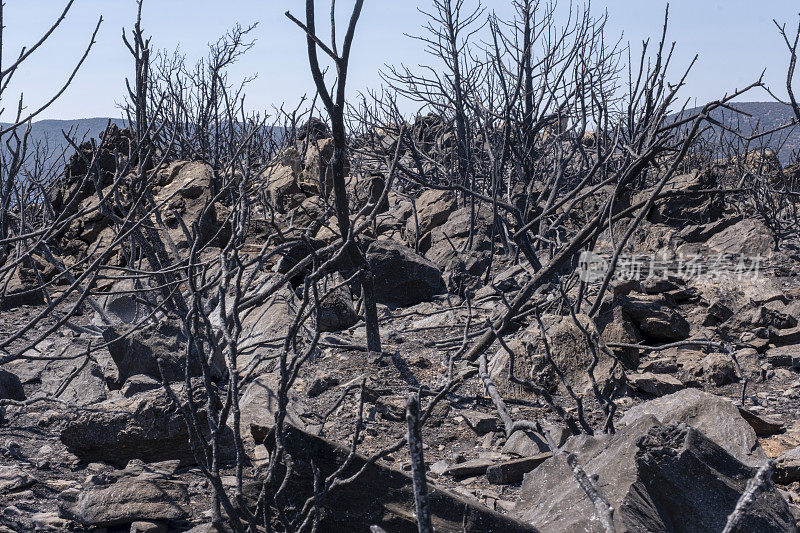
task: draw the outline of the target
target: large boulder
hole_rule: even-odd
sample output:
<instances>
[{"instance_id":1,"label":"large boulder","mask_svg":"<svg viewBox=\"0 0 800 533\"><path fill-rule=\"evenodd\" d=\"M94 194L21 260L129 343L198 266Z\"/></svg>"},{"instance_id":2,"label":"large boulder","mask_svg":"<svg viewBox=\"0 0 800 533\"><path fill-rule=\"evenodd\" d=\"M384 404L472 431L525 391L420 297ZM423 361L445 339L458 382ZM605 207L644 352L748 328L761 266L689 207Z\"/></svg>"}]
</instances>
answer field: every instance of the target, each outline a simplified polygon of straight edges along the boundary
<instances>
[{"instance_id":1,"label":"large boulder","mask_svg":"<svg viewBox=\"0 0 800 533\"><path fill-rule=\"evenodd\" d=\"M716 184L713 175L707 172L694 171L690 173L672 177L662 189L662 193L673 192L689 193L659 199L648 214L648 222L663 224L680 229L688 224L702 224L714 221L720 217L723 207L719 195L711 195L697 192L706 189L714 188ZM652 193L651 189L634 195L634 203L648 199Z\"/></svg>"},{"instance_id":2,"label":"large boulder","mask_svg":"<svg viewBox=\"0 0 800 533\"><path fill-rule=\"evenodd\" d=\"M385 240L380 240L372 243L367 250L366 259L374 277L374 288L377 301L381 303L400 306L409 306L425 301L430 301L435 295L445 292L445 285L441 273L437 267L430 261L397 242Z\"/></svg>"},{"instance_id":3,"label":"large boulder","mask_svg":"<svg viewBox=\"0 0 800 533\"><path fill-rule=\"evenodd\" d=\"M344 278L337 273L326 277L319 288L320 298L324 298L320 303L319 307L318 326L320 331L329 332L341 331L355 325L360 319L354 308L352 295L348 286L344 282Z\"/></svg>"},{"instance_id":4,"label":"large boulder","mask_svg":"<svg viewBox=\"0 0 800 533\"><path fill-rule=\"evenodd\" d=\"M630 295L626 296L618 295L617 300L621 306L624 314L637 328L646 340L657 342L666 341L677 341L687 339L690 333L690 325L683 316L670 305L663 295Z\"/></svg>"},{"instance_id":5,"label":"large boulder","mask_svg":"<svg viewBox=\"0 0 800 533\"><path fill-rule=\"evenodd\" d=\"M417 239L421 239L430 231L446 222L457 207L457 197L452 191L430 190L425 191L415 200L416 216L409 217L406 223L405 231L406 241L413 246Z\"/></svg>"},{"instance_id":6,"label":"large boulder","mask_svg":"<svg viewBox=\"0 0 800 533\"><path fill-rule=\"evenodd\" d=\"M32 306L44 303L44 293L31 261L24 261L15 268L10 268L0 275L0 311L4 311L17 308L23 306Z\"/></svg>"},{"instance_id":7,"label":"large boulder","mask_svg":"<svg viewBox=\"0 0 800 533\"><path fill-rule=\"evenodd\" d=\"M643 418L613 435L571 437L564 447L574 454L598 491L614 509L613 518L616 532L658 532L685 531L715 533L723 530L728 516L734 509L748 482L755 474L756 468L744 465L701 432L685 425L662 425L652 416ZM514 514L544 532L570 531L593 532L605 531L593 504L576 480L563 452L548 460L525 476ZM794 520L786 503L774 486L770 485L744 510L736 531L794 531Z\"/></svg>"},{"instance_id":8,"label":"large boulder","mask_svg":"<svg viewBox=\"0 0 800 533\"><path fill-rule=\"evenodd\" d=\"M244 375L250 373L257 376L260 372L258 369L270 362L283 349L284 341L295 318L299 305L297 297L288 284L275 292L261 304L244 310L239 317L242 329L238 339L237 369ZM260 283L260 287L254 293L270 290L277 277L268 275ZM308 324L302 324L298 333L297 342L303 342L312 336ZM214 323L219 321L218 313L214 312Z\"/></svg>"},{"instance_id":9,"label":"large boulder","mask_svg":"<svg viewBox=\"0 0 800 533\"><path fill-rule=\"evenodd\" d=\"M140 459L146 462L154 462L177 459L186 464L195 464L195 459L189 439L187 425L180 408L162 389L143 392L128 398L116 397L91 407L75 410L61 429L60 438L71 452L86 462L106 462L122 467L132 459ZM201 426L206 424L205 404L206 395L200 383L193 385L193 397ZM180 401L186 401L185 385L176 384L171 387Z\"/></svg>"},{"instance_id":10,"label":"large boulder","mask_svg":"<svg viewBox=\"0 0 800 533\"><path fill-rule=\"evenodd\" d=\"M773 232L760 220L752 218L747 218L729 227L710 237L707 244L712 251L723 254L743 255L750 259L759 256L769 256L775 247L775 240Z\"/></svg>"},{"instance_id":11,"label":"large boulder","mask_svg":"<svg viewBox=\"0 0 800 533\"><path fill-rule=\"evenodd\" d=\"M71 404L81 406L92 405L106 400L108 393L108 383L116 384L114 376L106 376L101 365L84 355L78 358L69 357L48 361L40 376L41 383L40 392ZM68 350L65 355L81 355L80 348L76 350ZM107 357L106 351L101 349L98 354Z\"/></svg>"},{"instance_id":12,"label":"large boulder","mask_svg":"<svg viewBox=\"0 0 800 533\"><path fill-rule=\"evenodd\" d=\"M488 207L479 207L474 214L475 218L472 233L472 240L470 244L470 230L473 214L470 207L464 207L453 212L445 223L431 231L429 248L421 247L425 252L426 257L443 270L447 269L448 265L464 251L485 252L491 250L491 240L493 219L491 211Z\"/></svg>"},{"instance_id":13,"label":"large boulder","mask_svg":"<svg viewBox=\"0 0 800 533\"><path fill-rule=\"evenodd\" d=\"M132 331L123 326L110 326L103 331L104 338L108 344L108 348L118 370L118 379L121 384L131 376L139 374L147 375L160 380L163 372L163 378L170 382L180 381L185 378L186 368L186 352L187 340L182 328L177 321L162 320L156 323L144 326ZM224 365L220 353L211 351L203 354L215 378L221 375ZM189 366L190 375L199 376L202 372L200 362L193 356Z\"/></svg>"},{"instance_id":14,"label":"large boulder","mask_svg":"<svg viewBox=\"0 0 800 533\"><path fill-rule=\"evenodd\" d=\"M214 173L209 165L199 162L188 162L176 168L170 182L158 191L154 196L155 203L160 206L160 215L152 218L158 234L168 252L188 250L191 246L190 240L186 235L183 226L190 230L194 226L198 227L200 244L207 243L219 235L219 229L215 207L212 202Z\"/></svg>"},{"instance_id":15,"label":"large boulder","mask_svg":"<svg viewBox=\"0 0 800 533\"><path fill-rule=\"evenodd\" d=\"M26 399L25 393L20 378L16 375L3 369L0 369L0 400L9 400L22 401Z\"/></svg>"},{"instance_id":16,"label":"large boulder","mask_svg":"<svg viewBox=\"0 0 800 533\"><path fill-rule=\"evenodd\" d=\"M546 315L542 317L546 330L552 361L563 376L566 383L580 395L591 387L591 378L588 370L597 356L597 363L592 373L599 384L609 377L614 362L612 358L596 347L598 332L593 320L585 314L579 314L576 321L570 316ZM548 360L540 327L535 322L507 344L514 353L514 374L519 379L529 380L553 392L563 387L556 371ZM510 359L510 354L504 349L500 349L489 364L489 373L499 386L512 394L519 392L519 387L507 382Z\"/></svg>"},{"instance_id":17,"label":"large boulder","mask_svg":"<svg viewBox=\"0 0 800 533\"><path fill-rule=\"evenodd\" d=\"M187 485L176 481L143 476L134 478L123 478L110 485L91 486L81 491L72 488L59 494L59 511L62 516L75 521L85 526L98 527L110 527L126 525L138 520L155 521L179 520L189 517L191 510Z\"/></svg>"},{"instance_id":18,"label":"large boulder","mask_svg":"<svg viewBox=\"0 0 800 533\"><path fill-rule=\"evenodd\" d=\"M700 431L744 464L751 466L761 466L767 457L759 444L754 430L742 417L737 407L727 399L695 389L688 388L670 395L646 402L630 409L620 420L620 425L630 425L647 416L655 416L662 424L676 424L685 423Z\"/></svg>"}]
</instances>

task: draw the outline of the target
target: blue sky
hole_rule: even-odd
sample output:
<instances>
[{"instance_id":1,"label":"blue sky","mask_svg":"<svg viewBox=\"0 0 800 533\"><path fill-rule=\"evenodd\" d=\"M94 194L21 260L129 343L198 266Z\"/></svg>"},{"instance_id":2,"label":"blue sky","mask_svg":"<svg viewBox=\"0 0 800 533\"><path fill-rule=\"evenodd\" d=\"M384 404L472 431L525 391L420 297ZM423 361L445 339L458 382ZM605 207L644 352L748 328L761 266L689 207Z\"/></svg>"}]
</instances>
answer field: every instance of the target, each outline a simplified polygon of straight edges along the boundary
<instances>
[{"instance_id":1,"label":"blue sky","mask_svg":"<svg viewBox=\"0 0 800 533\"><path fill-rule=\"evenodd\" d=\"M303 34L282 15L288 9L301 17L305 2L301 0L146 0L144 25L156 48L174 49L178 45L193 60L203 55L208 42L213 41L236 23L260 23L255 35L257 44L232 73L233 77L258 73L247 95L252 108L265 109L278 102L296 103L301 95L311 90ZM766 82L780 95L785 95L786 52L771 20L775 18L796 28L800 7L795 0L675 0L671 3L670 40L677 41L676 66L686 66L695 52L701 55L683 95L697 98L698 104L755 80L763 68L767 68ZM38 105L56 90L80 55L100 14L105 18L94 51L68 92L40 118L68 119L101 116L120 116L116 106L124 94L124 78L131 72L131 62L121 40L121 29L131 25L135 15L135 0L76 0L73 10L45 47L19 72L0 106L6 109L0 120L6 120L21 91L29 108ZM417 64L426 60L421 44L406 37L403 33L418 33L424 18L416 9L430 7L430 0L366 0L353 54L349 87L351 93L380 85L379 71L384 64ZM622 37L637 49L642 39L660 33L666 2L658 0L595 0L591 5L596 14L608 10L609 18L608 35ZM64 7L60 0L7 0L5 10L4 63L17 54L20 46L32 44ZM510 0L484 0L484 6L503 15L510 14ZM317 0L320 20L327 18L328 0ZM338 0L343 22L352 1ZM767 100L765 93L755 93L747 100Z\"/></svg>"}]
</instances>

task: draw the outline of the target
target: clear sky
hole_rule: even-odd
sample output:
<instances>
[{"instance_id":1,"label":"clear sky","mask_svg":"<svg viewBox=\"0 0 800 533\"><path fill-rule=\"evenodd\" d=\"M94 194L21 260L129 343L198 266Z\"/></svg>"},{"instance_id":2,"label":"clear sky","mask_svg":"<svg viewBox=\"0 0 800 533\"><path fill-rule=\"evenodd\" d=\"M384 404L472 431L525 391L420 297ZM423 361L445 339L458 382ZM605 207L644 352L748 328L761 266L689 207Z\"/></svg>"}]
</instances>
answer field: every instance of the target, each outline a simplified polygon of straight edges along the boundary
<instances>
[{"instance_id":1,"label":"clear sky","mask_svg":"<svg viewBox=\"0 0 800 533\"><path fill-rule=\"evenodd\" d=\"M312 87L306 61L304 35L282 15L288 9L302 17L305 2L301 0L145 0L144 25L156 48L173 49L179 45L192 62L205 53L207 43L216 39L236 23L259 22L256 46L240 63L231 75L259 74L247 93L252 108L265 109L278 102L294 103ZM796 0L672 0L669 38L677 42L676 65L685 66L695 53L701 54L683 96L697 97L698 104L755 80L765 67L769 84L781 96L785 94L786 50L772 22L773 17L796 28L800 6ZM8 120L20 91L24 92L26 105L32 108L51 95L65 78L80 55L100 14L105 18L95 49L68 92L40 118L68 119L120 115L116 105L124 95L124 78L130 75L132 63L120 37L122 28L131 26L135 15L135 0L77 0L69 16L49 41L18 75L0 105L5 110L0 120ZM430 0L366 0L351 62L350 93L381 85L378 72L384 64L417 64L425 60L421 44L406 37L403 33L418 33L424 18L416 9L430 7ZM596 13L609 12L609 35L622 37L637 50L643 37L659 35L666 3L661 0L594 0L591 7ZM20 46L32 44L63 9L62 0L5 0L4 65L18 53ZM503 15L510 14L510 0L484 0L484 6ZM328 0L317 0L319 19L327 18ZM337 0L343 20L348 13L353 0ZM765 93L755 93L746 100L767 100Z\"/></svg>"}]
</instances>

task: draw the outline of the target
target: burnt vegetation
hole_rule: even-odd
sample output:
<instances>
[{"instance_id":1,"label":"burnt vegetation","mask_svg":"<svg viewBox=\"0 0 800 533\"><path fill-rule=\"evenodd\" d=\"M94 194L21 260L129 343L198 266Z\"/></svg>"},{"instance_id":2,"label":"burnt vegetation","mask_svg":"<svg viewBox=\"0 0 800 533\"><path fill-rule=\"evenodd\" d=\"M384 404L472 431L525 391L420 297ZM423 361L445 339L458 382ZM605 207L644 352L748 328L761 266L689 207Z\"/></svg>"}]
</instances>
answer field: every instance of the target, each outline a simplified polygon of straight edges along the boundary
<instances>
[{"instance_id":1,"label":"burnt vegetation","mask_svg":"<svg viewBox=\"0 0 800 533\"><path fill-rule=\"evenodd\" d=\"M237 26L213 43L199 62L158 48L146 30L146 5L140 0L137 21L121 35L131 60L121 124L110 124L96 139L63 130L58 141L32 137L33 123L68 87L95 44L96 30L50 101L4 101L9 82L68 17L72 0L38 41L0 64L0 279L0 530L95 531L795 531L800 513L800 327L800 163L794 142L800 115L794 84L799 31L776 21L776 39L787 51L787 87L766 87L762 78L694 108L683 86L697 58L678 58L669 37L667 10L662 33L638 45L622 43L588 7L535 0L511 0L515 15L506 21L473 0L430 0L425 25L408 43L426 49L429 64L386 66L382 87L348 100L347 77L366 2L309 1L285 17L306 47L312 82L307 97L263 111L249 109L246 96L251 79L231 80L229 68L254 47L253 26ZM739 102L759 96L790 112L776 117Z\"/></svg>"}]
</instances>

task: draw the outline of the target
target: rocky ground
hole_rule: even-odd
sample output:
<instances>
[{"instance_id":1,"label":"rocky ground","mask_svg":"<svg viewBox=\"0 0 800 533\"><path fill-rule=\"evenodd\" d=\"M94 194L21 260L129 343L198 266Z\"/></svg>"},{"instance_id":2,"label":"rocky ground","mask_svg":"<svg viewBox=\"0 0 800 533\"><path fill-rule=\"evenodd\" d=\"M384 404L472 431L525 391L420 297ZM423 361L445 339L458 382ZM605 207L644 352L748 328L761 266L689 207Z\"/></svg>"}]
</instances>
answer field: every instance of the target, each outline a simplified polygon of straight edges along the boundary
<instances>
[{"instance_id":1,"label":"rocky ground","mask_svg":"<svg viewBox=\"0 0 800 533\"><path fill-rule=\"evenodd\" d=\"M675 222L676 205L670 201L658 205L631 242L629 253L658 254L673 268L681 255L764 257L758 271L711 276L680 265L659 278L615 280L597 317L589 319L585 302L574 318L561 305L544 306L540 324L530 313L490 349L488 370L515 420L539 420L561 448L552 451L543 434L519 430L508 436L473 363L453 360L452 374L468 373L465 383L436 406L422 433L430 483L490 514L480 515L498 532L504 516L523 530L594 531L601 527L596 511L574 478L564 452L572 452L614 508L622 529L664 531L681 529L667 519L680 510L696 531L719 531L755 472L770 458L776 460L773 478L739 524L742 531L793 531L800 519L800 263L798 243L785 239L776 251L771 230L755 217L727 211L704 201L679 205L685 219ZM209 531L211 488L192 455L182 414L161 388L155 361L160 358L181 388L181 332L168 322L146 323L126 341L97 350L98 332L96 312L87 306L72 328L61 327L18 360L7 363L0 372L0 398L6 399L0 429L0 519L1 531ZM289 422L308 433L349 447L358 415L358 384L364 382L364 414L357 452L369 457L406 435L406 397L420 386L435 390L447 382L452 355L497 316L531 276L532 270L491 245L489 215L479 209L475 234L469 234L470 211L449 191L426 191L416 199L415 216L407 199L390 193L388 209L370 230L366 257L375 274L383 354L366 353L365 327L348 288L321 315L326 331L291 391ZM262 441L272 421L277 353L297 302L298 292L289 285L242 318L246 338L257 341L257 349L240 353L242 422L250 465L246 479L255 481L269 453ZM294 217L312 211L320 199L289 163L267 190ZM184 218L201 217L193 202L203 202L206 192L185 187L186 180L206 171L198 163L177 164L165 172L162 197L182 196ZM597 434L572 436L539 393L509 379L509 351L515 355L516 374L547 391L573 417L579 416L570 390L582 399L587 423ZM9 338L44 308L42 302L14 301L0 313L0 336ZM98 300L119 326L136 322L138 310L129 297L111 290ZM605 418L592 389L589 367L599 382L610 376L614 434L602 434ZM578 284L552 284L536 295L554 303L578 296ZM102 220L84 221L69 238L87 242L105 238ZM378 461L386 471L408 473L412 467L406 447ZM267 285L298 260L289 254L263 275ZM21 347L59 320L54 312L16 343ZM610 347L613 354L594 353L578 323ZM677 178L680 189L707 187L695 173ZM558 379L544 357L548 347L564 379ZM269 227L253 228L252 247L257 247ZM384 515L402 516L402 512L378 501ZM325 226L315 236L323 244L333 237ZM599 280L591 281L584 296L597 295ZM235 483L232 468L222 482L231 489Z\"/></svg>"}]
</instances>

